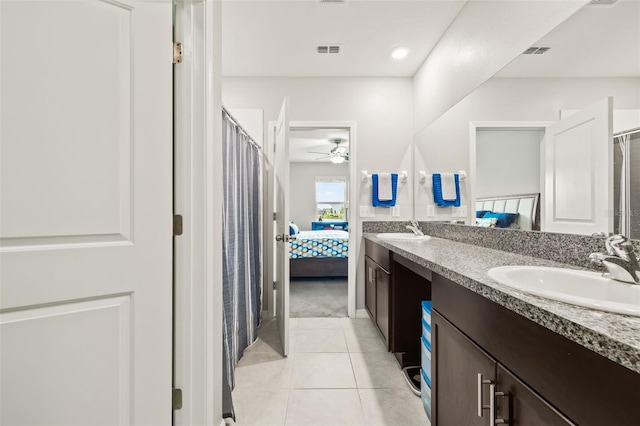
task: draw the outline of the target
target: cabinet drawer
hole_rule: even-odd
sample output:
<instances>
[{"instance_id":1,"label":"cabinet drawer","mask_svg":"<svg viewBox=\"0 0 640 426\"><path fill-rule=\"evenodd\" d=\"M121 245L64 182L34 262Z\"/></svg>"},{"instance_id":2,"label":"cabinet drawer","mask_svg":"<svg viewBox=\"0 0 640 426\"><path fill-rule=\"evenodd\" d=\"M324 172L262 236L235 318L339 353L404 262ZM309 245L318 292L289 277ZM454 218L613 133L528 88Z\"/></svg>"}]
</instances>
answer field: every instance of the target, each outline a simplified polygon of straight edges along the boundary
<instances>
[{"instance_id":1,"label":"cabinet drawer","mask_svg":"<svg viewBox=\"0 0 640 426\"><path fill-rule=\"evenodd\" d=\"M428 342L423 336L421 339L421 366L422 372L428 380L429 384L431 383L431 377L432 372L431 367L431 345L429 341Z\"/></svg>"},{"instance_id":2,"label":"cabinet drawer","mask_svg":"<svg viewBox=\"0 0 640 426\"><path fill-rule=\"evenodd\" d=\"M426 413L429 420L431 420L431 384L430 380L426 378L424 374L421 374L421 398Z\"/></svg>"},{"instance_id":3,"label":"cabinet drawer","mask_svg":"<svg viewBox=\"0 0 640 426\"><path fill-rule=\"evenodd\" d=\"M380 266L387 272L391 272L390 263L390 254L389 250L369 240L365 240L365 253L375 262Z\"/></svg>"},{"instance_id":4,"label":"cabinet drawer","mask_svg":"<svg viewBox=\"0 0 640 426\"><path fill-rule=\"evenodd\" d=\"M422 323L422 337L425 338L431 345L431 327L423 318Z\"/></svg>"},{"instance_id":5,"label":"cabinet drawer","mask_svg":"<svg viewBox=\"0 0 640 426\"><path fill-rule=\"evenodd\" d=\"M427 324L431 325L431 316L432 302L430 301L423 301L421 302L422 312L422 318Z\"/></svg>"}]
</instances>

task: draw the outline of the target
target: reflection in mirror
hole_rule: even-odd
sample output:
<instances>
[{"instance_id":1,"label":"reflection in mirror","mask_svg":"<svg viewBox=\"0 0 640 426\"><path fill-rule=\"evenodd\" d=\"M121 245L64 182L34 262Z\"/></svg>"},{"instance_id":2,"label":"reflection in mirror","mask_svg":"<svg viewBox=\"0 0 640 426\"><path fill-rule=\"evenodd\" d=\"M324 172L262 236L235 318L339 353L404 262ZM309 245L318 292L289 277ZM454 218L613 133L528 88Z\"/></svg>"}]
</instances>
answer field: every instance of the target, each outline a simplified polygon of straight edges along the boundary
<instances>
[{"instance_id":1,"label":"reflection in mirror","mask_svg":"<svg viewBox=\"0 0 640 426\"><path fill-rule=\"evenodd\" d=\"M614 232L628 236L635 239L640 239L640 128L629 132L623 132L614 138L613 160L614 194L613 200L614 210Z\"/></svg>"},{"instance_id":2,"label":"reflection in mirror","mask_svg":"<svg viewBox=\"0 0 640 426\"><path fill-rule=\"evenodd\" d=\"M436 172L458 170L470 170L470 178L461 190L463 201L469 208L466 224L475 224L476 200L513 197L541 193L540 208L550 205L550 200L545 199L544 170L546 163L543 148L545 129L562 118L567 119L574 113L608 97L613 97L613 134L640 127L640 1L618 1L610 7L586 6L534 45L547 48L543 53L523 54L430 125L415 136L415 171ZM611 216L605 232L627 232L634 238L640 238L640 171L633 171L633 163L640 164L640 155L633 147L640 139L632 135L627 148L608 137L612 159L608 168L613 170L572 182L556 179L556 186L575 201L562 198L561 208L579 210L586 216L591 213L575 206L588 204L590 195L579 194L578 189L592 182L607 182L611 189L598 198L609 199L606 215ZM420 220L459 220L459 213L450 208L437 208L431 214L430 186L416 182L415 219ZM577 165L594 163L598 158L588 158L587 141L581 146L579 140L565 154L564 163ZM570 227L566 231L553 228L554 232L590 234L594 232ZM622 148L629 150L626 159L622 161ZM533 216L531 230L536 230L535 212ZM544 217L538 223L546 230ZM607 174L614 176L614 181L609 183ZM518 220L508 227L519 227Z\"/></svg>"},{"instance_id":3,"label":"reflection in mirror","mask_svg":"<svg viewBox=\"0 0 640 426\"><path fill-rule=\"evenodd\" d=\"M481 128L476 130L476 158L475 197L476 225L500 227L527 230L540 230L539 194L541 190L540 161L541 144L544 136L544 128ZM507 224L508 219L500 222L491 223L491 221L481 220L485 215L491 216L491 213L507 213L516 214L511 222Z\"/></svg>"}]
</instances>

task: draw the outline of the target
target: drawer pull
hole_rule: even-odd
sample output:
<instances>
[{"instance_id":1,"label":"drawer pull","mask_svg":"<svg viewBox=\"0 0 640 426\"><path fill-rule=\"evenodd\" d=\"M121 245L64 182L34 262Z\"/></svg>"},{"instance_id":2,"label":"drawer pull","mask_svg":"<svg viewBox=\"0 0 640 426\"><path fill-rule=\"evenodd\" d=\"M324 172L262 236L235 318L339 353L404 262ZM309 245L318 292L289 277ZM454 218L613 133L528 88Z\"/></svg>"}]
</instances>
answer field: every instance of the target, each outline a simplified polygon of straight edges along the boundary
<instances>
[{"instance_id":1,"label":"drawer pull","mask_svg":"<svg viewBox=\"0 0 640 426\"><path fill-rule=\"evenodd\" d=\"M483 417L483 410L491 408L489 406L483 406L483 384L490 384L494 383L490 380L484 380L482 374L478 372L477 377L477 394L478 398L477 405L477 411L478 417Z\"/></svg>"},{"instance_id":2,"label":"drawer pull","mask_svg":"<svg viewBox=\"0 0 640 426\"><path fill-rule=\"evenodd\" d=\"M495 414L496 406L496 397L500 396L503 397L507 397L510 395L503 393L505 392L500 392L496 391L496 384L490 384L490 399L489 403L490 422L490 426L494 426L498 424L508 424L508 419L496 419L496 412Z\"/></svg>"}]
</instances>

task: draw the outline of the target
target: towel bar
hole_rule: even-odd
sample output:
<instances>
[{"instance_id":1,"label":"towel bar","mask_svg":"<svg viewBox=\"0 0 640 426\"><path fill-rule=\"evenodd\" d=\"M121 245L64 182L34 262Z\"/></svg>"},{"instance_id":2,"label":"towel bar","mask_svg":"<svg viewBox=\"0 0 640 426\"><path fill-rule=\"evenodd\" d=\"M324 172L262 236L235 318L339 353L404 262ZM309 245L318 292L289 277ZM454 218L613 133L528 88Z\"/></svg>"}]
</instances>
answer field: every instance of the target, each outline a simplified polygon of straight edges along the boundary
<instances>
[{"instance_id":1,"label":"towel bar","mask_svg":"<svg viewBox=\"0 0 640 426\"><path fill-rule=\"evenodd\" d=\"M428 181L426 180L432 176L433 175L429 174L428 174L424 171L419 171L419 183L424 183ZM467 175L465 171L461 170L457 172L459 176L459 180L463 180L466 179Z\"/></svg>"},{"instance_id":2,"label":"towel bar","mask_svg":"<svg viewBox=\"0 0 640 426\"><path fill-rule=\"evenodd\" d=\"M401 183L406 183L408 178L408 172L406 171L400 171L398 174L398 181ZM366 183L370 181L372 175L367 172L366 170L362 170L361 173L361 182Z\"/></svg>"}]
</instances>

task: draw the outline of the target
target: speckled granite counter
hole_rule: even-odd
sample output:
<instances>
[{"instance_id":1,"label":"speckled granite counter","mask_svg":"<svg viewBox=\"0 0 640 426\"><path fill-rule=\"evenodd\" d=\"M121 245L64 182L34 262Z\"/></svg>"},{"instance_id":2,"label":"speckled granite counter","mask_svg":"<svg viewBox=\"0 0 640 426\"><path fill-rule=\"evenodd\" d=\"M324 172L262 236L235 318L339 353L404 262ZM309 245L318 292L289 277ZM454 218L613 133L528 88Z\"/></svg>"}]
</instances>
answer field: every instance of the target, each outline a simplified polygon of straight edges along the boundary
<instances>
[{"instance_id":1,"label":"speckled granite counter","mask_svg":"<svg viewBox=\"0 0 640 426\"><path fill-rule=\"evenodd\" d=\"M567 304L531 295L500 284L489 278L487 271L494 267L509 265L525 265L576 268L572 266L538 258L520 255L439 238L432 238L427 241L384 241L371 234L365 233L364 237L475 292L623 366L640 374L640 317L635 317L604 312Z\"/></svg>"}]
</instances>

